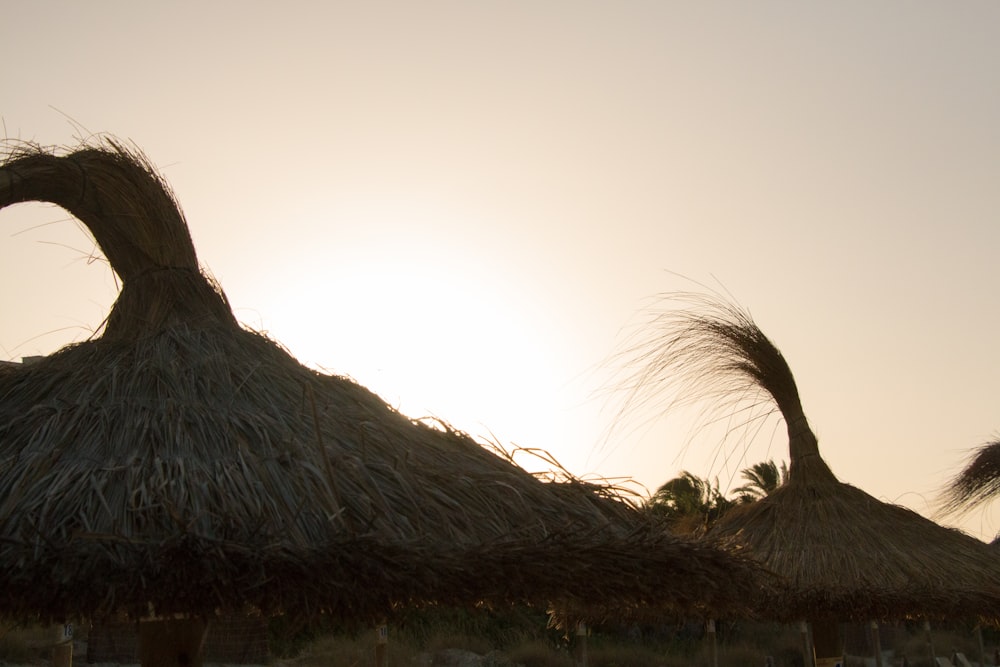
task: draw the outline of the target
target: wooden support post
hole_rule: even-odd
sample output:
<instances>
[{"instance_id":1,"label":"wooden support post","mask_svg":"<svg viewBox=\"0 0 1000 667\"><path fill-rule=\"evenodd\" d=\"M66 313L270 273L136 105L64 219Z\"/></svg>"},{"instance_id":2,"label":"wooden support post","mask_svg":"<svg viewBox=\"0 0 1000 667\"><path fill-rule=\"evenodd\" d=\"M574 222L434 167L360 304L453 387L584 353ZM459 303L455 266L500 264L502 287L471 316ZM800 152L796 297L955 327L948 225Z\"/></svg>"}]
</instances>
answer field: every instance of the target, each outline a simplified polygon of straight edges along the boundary
<instances>
[{"instance_id":1,"label":"wooden support post","mask_svg":"<svg viewBox=\"0 0 1000 667\"><path fill-rule=\"evenodd\" d=\"M139 655L141 667L202 667L204 642L207 629L207 620L203 618L161 618L139 621Z\"/></svg>"},{"instance_id":2,"label":"wooden support post","mask_svg":"<svg viewBox=\"0 0 1000 667\"><path fill-rule=\"evenodd\" d=\"M932 639L931 626L929 620L925 620L924 627L930 659L931 666L936 665L936 657Z\"/></svg>"},{"instance_id":3,"label":"wooden support post","mask_svg":"<svg viewBox=\"0 0 1000 667\"><path fill-rule=\"evenodd\" d=\"M883 659L879 628L878 622L873 620L871 624L872 641L875 661L875 667L883 667Z\"/></svg>"},{"instance_id":4,"label":"wooden support post","mask_svg":"<svg viewBox=\"0 0 1000 667\"><path fill-rule=\"evenodd\" d=\"M388 628L386 622L376 626L375 663L376 667L387 667L388 663Z\"/></svg>"},{"instance_id":5,"label":"wooden support post","mask_svg":"<svg viewBox=\"0 0 1000 667\"><path fill-rule=\"evenodd\" d=\"M982 628L981 624L976 624L975 630L979 652L980 664L983 667L985 667L986 663L986 657L985 650L982 633Z\"/></svg>"},{"instance_id":6,"label":"wooden support post","mask_svg":"<svg viewBox=\"0 0 1000 667\"><path fill-rule=\"evenodd\" d=\"M819 620L815 620L811 623L812 629L815 667L843 667L844 662L843 655L843 648L841 643L838 622L831 617Z\"/></svg>"},{"instance_id":7,"label":"wooden support post","mask_svg":"<svg viewBox=\"0 0 1000 667\"><path fill-rule=\"evenodd\" d=\"M583 621L577 623L574 651L574 663L575 667L588 667L587 642L587 626Z\"/></svg>"},{"instance_id":8,"label":"wooden support post","mask_svg":"<svg viewBox=\"0 0 1000 667\"><path fill-rule=\"evenodd\" d=\"M53 647L51 663L52 667L72 667L73 647L73 625L68 623L54 625L52 634L53 642Z\"/></svg>"},{"instance_id":9,"label":"wooden support post","mask_svg":"<svg viewBox=\"0 0 1000 667\"><path fill-rule=\"evenodd\" d=\"M802 640L803 662L804 667L814 667L812 645L809 635L809 624L805 621L801 621L799 626Z\"/></svg>"},{"instance_id":10,"label":"wooden support post","mask_svg":"<svg viewBox=\"0 0 1000 667\"><path fill-rule=\"evenodd\" d=\"M708 620L706 625L707 635L709 642L709 663L710 667L718 667L717 635L716 630L716 623L714 619Z\"/></svg>"}]
</instances>

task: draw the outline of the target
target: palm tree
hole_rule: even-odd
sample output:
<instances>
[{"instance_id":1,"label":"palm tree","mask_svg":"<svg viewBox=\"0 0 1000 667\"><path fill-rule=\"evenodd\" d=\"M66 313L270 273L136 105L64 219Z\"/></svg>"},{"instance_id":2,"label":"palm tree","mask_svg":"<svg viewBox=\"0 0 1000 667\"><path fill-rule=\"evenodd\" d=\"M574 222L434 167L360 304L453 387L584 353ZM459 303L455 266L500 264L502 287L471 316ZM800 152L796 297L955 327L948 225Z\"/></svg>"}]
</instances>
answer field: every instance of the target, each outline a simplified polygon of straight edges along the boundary
<instances>
[{"instance_id":1,"label":"palm tree","mask_svg":"<svg viewBox=\"0 0 1000 667\"><path fill-rule=\"evenodd\" d=\"M718 480L712 481L683 470L680 475L668 481L659 487L646 504L647 509L654 514L663 517L677 533L692 533L705 529L720 517L735 504L720 491Z\"/></svg>"},{"instance_id":2,"label":"palm tree","mask_svg":"<svg viewBox=\"0 0 1000 667\"><path fill-rule=\"evenodd\" d=\"M700 477L686 470L660 486L645 505L649 511L667 520L676 532L690 533L706 529L735 505L752 502L765 497L786 481L788 473L787 465L783 460L779 466L772 460L757 463L741 471L741 475L747 483L733 490L734 498L727 498L720 489L718 479L712 480Z\"/></svg>"},{"instance_id":3,"label":"palm tree","mask_svg":"<svg viewBox=\"0 0 1000 667\"><path fill-rule=\"evenodd\" d=\"M742 503L751 502L764 498L780 486L786 481L788 474L787 464L782 460L780 467L771 458L770 460L757 463L741 471L741 475L747 483L733 491L737 496L737 501Z\"/></svg>"}]
</instances>

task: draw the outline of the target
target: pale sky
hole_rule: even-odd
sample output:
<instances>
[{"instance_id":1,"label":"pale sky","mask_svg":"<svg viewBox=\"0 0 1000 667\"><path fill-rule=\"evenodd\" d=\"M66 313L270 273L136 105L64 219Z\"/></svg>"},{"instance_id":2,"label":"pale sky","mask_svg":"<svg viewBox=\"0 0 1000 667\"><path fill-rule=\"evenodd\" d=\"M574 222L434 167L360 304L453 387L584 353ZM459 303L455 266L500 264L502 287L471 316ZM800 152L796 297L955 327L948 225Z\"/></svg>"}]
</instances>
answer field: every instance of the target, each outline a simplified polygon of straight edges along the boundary
<instances>
[{"instance_id":1,"label":"pale sky","mask_svg":"<svg viewBox=\"0 0 1000 667\"><path fill-rule=\"evenodd\" d=\"M173 187L185 211L201 262L223 285L242 323L268 333L306 364L351 376L411 416L436 415L476 436L549 451L577 476L631 477L652 490L684 469L738 486L738 468L768 458L788 459L785 438L763 438L726 465L671 417L603 439L615 416L599 395L608 373L600 368L657 293L692 288L691 280L727 289L786 355L824 456L839 479L928 515L928 503L974 448L1000 432L1000 270L1000 3L915 1L759 2L428 1L235 3L36 2L6 7L0 45L0 132L10 139L69 146L91 133L108 133L141 146ZM49 353L99 327L118 291L106 263L91 261L92 241L60 208L21 204L0 212L0 358ZM951 523L987 540L1000 530L1000 506Z\"/></svg>"}]
</instances>

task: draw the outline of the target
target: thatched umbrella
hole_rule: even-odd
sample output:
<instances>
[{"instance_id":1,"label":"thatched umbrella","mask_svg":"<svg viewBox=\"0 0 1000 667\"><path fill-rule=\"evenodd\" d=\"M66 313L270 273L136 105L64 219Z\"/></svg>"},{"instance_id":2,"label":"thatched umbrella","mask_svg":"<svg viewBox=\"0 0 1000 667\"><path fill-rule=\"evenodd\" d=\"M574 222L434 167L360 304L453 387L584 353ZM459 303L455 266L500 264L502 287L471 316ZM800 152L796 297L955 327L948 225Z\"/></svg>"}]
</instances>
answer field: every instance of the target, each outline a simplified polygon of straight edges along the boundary
<instances>
[{"instance_id":1,"label":"thatched umbrella","mask_svg":"<svg viewBox=\"0 0 1000 667\"><path fill-rule=\"evenodd\" d=\"M161 618L251 608L267 613L328 614L353 622L374 622L407 603L466 604L514 601L549 603L582 614L652 605L738 605L749 589L753 570L746 562L714 548L681 541L640 520L636 509L602 488L578 482L547 483L444 424L413 421L352 380L310 371L267 337L239 326L220 287L202 273L183 216L166 186L138 153L109 142L60 156L32 147L19 147L0 168L0 207L23 201L48 201L62 206L88 226L123 285L100 335L30 364L0 366L0 603L0 615L52 619L112 612Z\"/></svg>"},{"instance_id":2,"label":"thatched umbrella","mask_svg":"<svg viewBox=\"0 0 1000 667\"><path fill-rule=\"evenodd\" d=\"M985 543L957 530L945 528L908 509L883 502L855 487L838 480L820 455L817 440L806 420L792 373L781 353L762 333L748 313L715 296L677 294L673 300L687 307L667 310L654 320L655 336L629 352L641 364L635 384L648 390L681 389L681 401L706 400L733 419L760 419L777 409L787 426L790 461L787 482L759 501L734 507L706 533L712 538L734 540L778 578L775 586L761 590L755 605L759 615L784 621L808 618L813 624L817 655L822 659L839 655L836 621L911 617L996 617L1000 611L1000 563Z\"/></svg>"}]
</instances>

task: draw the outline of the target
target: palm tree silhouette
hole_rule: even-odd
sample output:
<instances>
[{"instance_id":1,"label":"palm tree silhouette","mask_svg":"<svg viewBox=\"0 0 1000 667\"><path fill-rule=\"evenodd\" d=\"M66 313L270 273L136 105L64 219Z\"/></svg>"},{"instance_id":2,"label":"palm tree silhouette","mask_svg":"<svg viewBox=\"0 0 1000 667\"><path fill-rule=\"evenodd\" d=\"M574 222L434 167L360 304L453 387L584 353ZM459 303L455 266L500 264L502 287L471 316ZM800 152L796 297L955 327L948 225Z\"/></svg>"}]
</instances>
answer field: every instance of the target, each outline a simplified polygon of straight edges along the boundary
<instances>
[{"instance_id":1,"label":"palm tree silhouette","mask_svg":"<svg viewBox=\"0 0 1000 667\"><path fill-rule=\"evenodd\" d=\"M787 464L782 460L780 467L771 459L766 461L760 462L742 470L741 475L747 483L733 490L739 502L752 502L762 499L778 488L786 481L788 474Z\"/></svg>"},{"instance_id":2,"label":"palm tree silhouette","mask_svg":"<svg viewBox=\"0 0 1000 667\"><path fill-rule=\"evenodd\" d=\"M711 481L700 477L688 471L682 471L679 476L669 480L659 487L646 504L649 511L666 519L673 529L679 533L692 533L704 530L735 504L720 491L718 480Z\"/></svg>"}]
</instances>

